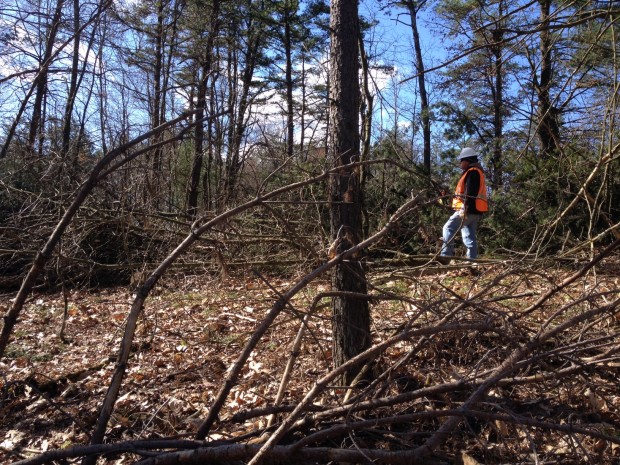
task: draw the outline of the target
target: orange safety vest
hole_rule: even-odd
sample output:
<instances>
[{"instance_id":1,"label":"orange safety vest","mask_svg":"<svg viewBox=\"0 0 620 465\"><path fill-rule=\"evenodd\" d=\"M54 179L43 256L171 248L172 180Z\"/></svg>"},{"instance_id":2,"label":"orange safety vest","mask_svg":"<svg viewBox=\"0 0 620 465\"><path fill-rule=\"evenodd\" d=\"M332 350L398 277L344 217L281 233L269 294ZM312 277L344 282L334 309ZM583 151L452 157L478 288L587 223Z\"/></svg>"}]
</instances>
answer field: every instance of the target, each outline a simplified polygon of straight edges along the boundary
<instances>
[{"instance_id":1,"label":"orange safety vest","mask_svg":"<svg viewBox=\"0 0 620 465\"><path fill-rule=\"evenodd\" d=\"M479 190L476 197L475 204L476 210L479 212L488 212L488 204L486 192L486 188L484 175L481 169L476 167L471 167L462 175L457 184L455 195L452 202L452 208L455 210L460 210L464 205L464 201L466 197L465 192L465 180L468 172L472 170L477 170L480 175L480 183Z\"/></svg>"}]
</instances>

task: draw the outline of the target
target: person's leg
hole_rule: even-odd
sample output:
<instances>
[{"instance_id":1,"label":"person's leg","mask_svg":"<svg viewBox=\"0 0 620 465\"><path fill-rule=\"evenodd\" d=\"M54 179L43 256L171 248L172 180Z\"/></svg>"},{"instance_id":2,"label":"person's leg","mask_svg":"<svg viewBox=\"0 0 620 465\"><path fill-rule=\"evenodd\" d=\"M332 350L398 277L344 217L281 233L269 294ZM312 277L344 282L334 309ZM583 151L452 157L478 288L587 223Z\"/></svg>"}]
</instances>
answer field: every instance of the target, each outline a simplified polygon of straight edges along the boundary
<instances>
[{"instance_id":1,"label":"person's leg","mask_svg":"<svg viewBox=\"0 0 620 465\"><path fill-rule=\"evenodd\" d=\"M470 259L476 259L478 255L478 248L476 234L478 223L482 215L474 214L470 214L464 219L463 224L461 231L463 243L467 249L466 257Z\"/></svg>"},{"instance_id":2,"label":"person's leg","mask_svg":"<svg viewBox=\"0 0 620 465\"><path fill-rule=\"evenodd\" d=\"M454 239L456 235L460 229L463 223L463 218L456 211L446 222L443 227L443 241L440 256L454 256Z\"/></svg>"}]
</instances>

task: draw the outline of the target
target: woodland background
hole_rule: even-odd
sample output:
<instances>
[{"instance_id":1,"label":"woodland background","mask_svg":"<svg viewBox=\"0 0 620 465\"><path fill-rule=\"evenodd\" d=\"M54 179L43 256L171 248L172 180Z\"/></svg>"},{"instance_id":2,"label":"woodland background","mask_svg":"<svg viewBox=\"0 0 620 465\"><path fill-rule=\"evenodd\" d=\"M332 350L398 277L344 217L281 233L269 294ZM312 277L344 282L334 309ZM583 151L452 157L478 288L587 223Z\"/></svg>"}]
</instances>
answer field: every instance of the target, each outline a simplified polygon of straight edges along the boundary
<instances>
[{"instance_id":1,"label":"woodland background","mask_svg":"<svg viewBox=\"0 0 620 465\"><path fill-rule=\"evenodd\" d=\"M150 2L1 0L0 7L0 283L4 319L0 341L4 460L61 460L43 453L49 448L75 460L113 452L100 461L179 463L182 455L152 455L146 450L194 452L191 460L256 464L263 460L364 463L369 457L387 463L509 463L618 463L617 362L618 242L620 238L618 112L618 5L612 1L517 0L361 2L359 93L360 153L353 161L359 175L363 261L367 267L374 345L360 357L373 363L376 382L349 390L335 386L330 352L329 275L334 260L327 183L339 171L330 152L329 5L320 1L177 0ZM432 264L457 172L454 157L465 144L478 149L487 173L491 210L480 227L481 259L475 275L459 264L443 269ZM130 365L115 364L116 351L132 355Z\"/></svg>"}]
</instances>

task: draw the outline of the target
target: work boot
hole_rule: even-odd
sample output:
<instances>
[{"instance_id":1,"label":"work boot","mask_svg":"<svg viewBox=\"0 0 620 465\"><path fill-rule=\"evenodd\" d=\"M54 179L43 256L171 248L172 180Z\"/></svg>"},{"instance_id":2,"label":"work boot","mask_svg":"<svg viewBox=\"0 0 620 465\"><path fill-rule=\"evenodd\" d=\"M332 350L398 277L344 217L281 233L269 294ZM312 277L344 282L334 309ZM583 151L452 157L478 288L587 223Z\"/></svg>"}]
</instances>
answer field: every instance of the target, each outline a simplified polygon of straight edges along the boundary
<instances>
[{"instance_id":1,"label":"work boot","mask_svg":"<svg viewBox=\"0 0 620 465\"><path fill-rule=\"evenodd\" d=\"M469 267L469 271L472 276L478 276L481 274L481 270L479 268L477 263L472 263Z\"/></svg>"}]
</instances>

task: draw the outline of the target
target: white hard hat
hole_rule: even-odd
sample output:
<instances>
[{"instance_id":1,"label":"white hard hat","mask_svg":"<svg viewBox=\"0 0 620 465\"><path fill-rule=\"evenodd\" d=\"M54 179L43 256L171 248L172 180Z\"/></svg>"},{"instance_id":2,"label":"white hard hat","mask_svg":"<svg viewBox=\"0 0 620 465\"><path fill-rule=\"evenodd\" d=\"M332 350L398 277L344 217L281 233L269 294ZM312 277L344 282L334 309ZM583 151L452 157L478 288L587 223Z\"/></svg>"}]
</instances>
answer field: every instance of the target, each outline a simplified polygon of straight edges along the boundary
<instances>
[{"instance_id":1,"label":"white hard hat","mask_svg":"<svg viewBox=\"0 0 620 465\"><path fill-rule=\"evenodd\" d=\"M474 149L467 147L465 149L464 147L456 159L461 160L467 158L473 157L477 157L477 155Z\"/></svg>"}]
</instances>

